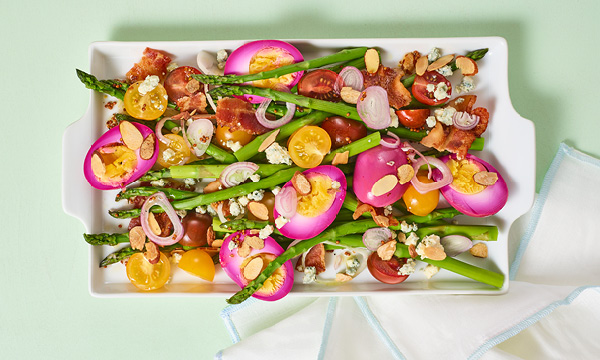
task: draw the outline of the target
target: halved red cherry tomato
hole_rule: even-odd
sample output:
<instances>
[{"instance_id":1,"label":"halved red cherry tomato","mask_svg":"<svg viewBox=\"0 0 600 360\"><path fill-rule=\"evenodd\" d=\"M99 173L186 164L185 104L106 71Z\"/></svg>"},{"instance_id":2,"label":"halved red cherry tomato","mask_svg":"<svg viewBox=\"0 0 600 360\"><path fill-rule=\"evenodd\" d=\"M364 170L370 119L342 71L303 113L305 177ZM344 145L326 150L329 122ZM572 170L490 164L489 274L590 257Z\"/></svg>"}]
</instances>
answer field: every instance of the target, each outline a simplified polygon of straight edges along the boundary
<instances>
[{"instance_id":1,"label":"halved red cherry tomato","mask_svg":"<svg viewBox=\"0 0 600 360\"><path fill-rule=\"evenodd\" d=\"M400 124L408 128L417 129L422 127L425 123L430 114L430 109L411 109L409 110L397 110L396 114L398 117Z\"/></svg>"},{"instance_id":2,"label":"halved red cherry tomato","mask_svg":"<svg viewBox=\"0 0 600 360\"><path fill-rule=\"evenodd\" d=\"M429 71L420 76L416 76L415 80L412 86L412 95L421 103L431 106L443 103L449 100L451 95L452 89L451 83L442 75L435 71ZM446 97L435 97L435 91L438 87L438 84L443 84L447 85Z\"/></svg>"},{"instance_id":3,"label":"halved red cherry tomato","mask_svg":"<svg viewBox=\"0 0 600 360\"><path fill-rule=\"evenodd\" d=\"M199 70L193 67L189 66L182 66L177 68L168 74L165 80L164 86L167 92L168 96L172 101L176 101L185 96L189 96L193 94L187 88L188 84L192 79L191 75L196 74L202 74ZM204 90L201 83L200 91Z\"/></svg>"},{"instance_id":4,"label":"halved red cherry tomato","mask_svg":"<svg viewBox=\"0 0 600 360\"><path fill-rule=\"evenodd\" d=\"M331 149L336 149L349 144L352 142L367 136L367 129L364 123L355 120L349 119L339 116L331 116L324 121L320 126L330 135L332 143Z\"/></svg>"},{"instance_id":5,"label":"halved red cherry tomato","mask_svg":"<svg viewBox=\"0 0 600 360\"><path fill-rule=\"evenodd\" d=\"M402 282L408 278L408 275L399 275L398 272L407 261L407 259L401 259L395 256L386 261L382 260L378 254L375 252L368 257L367 264L369 271L374 278L386 284L397 284Z\"/></svg>"},{"instance_id":6,"label":"halved red cherry tomato","mask_svg":"<svg viewBox=\"0 0 600 360\"><path fill-rule=\"evenodd\" d=\"M334 87L338 74L333 71L325 69L319 69L307 73L301 78L298 84L298 94L308 97L335 102L340 102L340 96L334 91Z\"/></svg>"}]
</instances>

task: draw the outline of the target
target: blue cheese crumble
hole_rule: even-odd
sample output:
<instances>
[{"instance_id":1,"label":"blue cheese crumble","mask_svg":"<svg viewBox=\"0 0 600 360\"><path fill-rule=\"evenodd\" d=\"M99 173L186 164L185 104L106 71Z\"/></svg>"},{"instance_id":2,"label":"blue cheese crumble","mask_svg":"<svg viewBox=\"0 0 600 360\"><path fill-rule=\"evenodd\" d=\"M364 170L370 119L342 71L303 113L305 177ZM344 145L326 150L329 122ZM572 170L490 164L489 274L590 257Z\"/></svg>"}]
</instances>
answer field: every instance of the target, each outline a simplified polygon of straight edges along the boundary
<instances>
[{"instance_id":1,"label":"blue cheese crumble","mask_svg":"<svg viewBox=\"0 0 600 360\"><path fill-rule=\"evenodd\" d=\"M242 147L241 143L238 141L235 142L231 140L229 140L226 142L226 146L234 152L235 152L241 149Z\"/></svg>"},{"instance_id":2,"label":"blue cheese crumble","mask_svg":"<svg viewBox=\"0 0 600 360\"><path fill-rule=\"evenodd\" d=\"M351 256L346 259L346 269L345 273L350 276L354 277L356 274L361 264L360 263L356 256Z\"/></svg>"},{"instance_id":3,"label":"blue cheese crumble","mask_svg":"<svg viewBox=\"0 0 600 360\"><path fill-rule=\"evenodd\" d=\"M279 229L280 229L286 224L289 222L289 219L285 218L286 217L279 215L275 220L275 226Z\"/></svg>"},{"instance_id":4,"label":"blue cheese crumble","mask_svg":"<svg viewBox=\"0 0 600 360\"><path fill-rule=\"evenodd\" d=\"M449 64L444 66L436 70L439 73L445 77L448 77L453 75L453 72Z\"/></svg>"},{"instance_id":5,"label":"blue cheese crumble","mask_svg":"<svg viewBox=\"0 0 600 360\"><path fill-rule=\"evenodd\" d=\"M269 163L274 164L281 164L292 165L291 158L287 150L276 142L272 143L265 151L266 156Z\"/></svg>"},{"instance_id":6,"label":"blue cheese crumble","mask_svg":"<svg viewBox=\"0 0 600 360\"><path fill-rule=\"evenodd\" d=\"M434 114L437 120L446 125L449 126L453 124L453 116L456 112L456 108L449 106L446 107L442 109L438 109L434 111Z\"/></svg>"},{"instance_id":7,"label":"blue cheese crumble","mask_svg":"<svg viewBox=\"0 0 600 360\"><path fill-rule=\"evenodd\" d=\"M275 228L271 225L268 225L259 231L259 238L264 240L273 233L274 229Z\"/></svg>"},{"instance_id":8,"label":"blue cheese crumble","mask_svg":"<svg viewBox=\"0 0 600 360\"><path fill-rule=\"evenodd\" d=\"M316 267L312 266L309 266L304 269L303 284L308 284L312 283L316 281Z\"/></svg>"},{"instance_id":9,"label":"blue cheese crumble","mask_svg":"<svg viewBox=\"0 0 600 360\"><path fill-rule=\"evenodd\" d=\"M444 82L439 82L435 87L434 96L436 100L441 100L451 97L448 93L448 89L449 89L446 83ZM431 84L428 84L428 88L429 86Z\"/></svg>"},{"instance_id":10,"label":"blue cheese crumble","mask_svg":"<svg viewBox=\"0 0 600 360\"><path fill-rule=\"evenodd\" d=\"M158 76L154 75L148 75L145 80L139 85L138 90L141 95L145 95L156 88L160 82L160 80Z\"/></svg>"},{"instance_id":11,"label":"blue cheese crumble","mask_svg":"<svg viewBox=\"0 0 600 360\"><path fill-rule=\"evenodd\" d=\"M464 76L460 84L456 86L456 89L458 93L467 93L474 90L475 89L475 85L473 77L469 76Z\"/></svg>"},{"instance_id":12,"label":"blue cheese crumble","mask_svg":"<svg viewBox=\"0 0 600 360\"><path fill-rule=\"evenodd\" d=\"M434 47L430 52L428 55L428 60L430 63L435 61L439 59L441 56L441 50L438 48Z\"/></svg>"},{"instance_id":13,"label":"blue cheese crumble","mask_svg":"<svg viewBox=\"0 0 600 360\"><path fill-rule=\"evenodd\" d=\"M260 201L263 199L265 190L261 189L260 190L256 190L246 196L250 200L256 201Z\"/></svg>"},{"instance_id":14,"label":"blue cheese crumble","mask_svg":"<svg viewBox=\"0 0 600 360\"><path fill-rule=\"evenodd\" d=\"M243 213L243 208L238 202L234 201L230 201L229 204L229 210L232 216L236 217Z\"/></svg>"},{"instance_id":15,"label":"blue cheese crumble","mask_svg":"<svg viewBox=\"0 0 600 360\"><path fill-rule=\"evenodd\" d=\"M414 259L408 259L406 263L399 269L398 274L399 275L409 275L414 273L415 271L416 263Z\"/></svg>"},{"instance_id":16,"label":"blue cheese crumble","mask_svg":"<svg viewBox=\"0 0 600 360\"><path fill-rule=\"evenodd\" d=\"M424 268L422 270L427 278L429 279L435 275L439 272L440 268L434 265L429 264Z\"/></svg>"},{"instance_id":17,"label":"blue cheese crumble","mask_svg":"<svg viewBox=\"0 0 600 360\"><path fill-rule=\"evenodd\" d=\"M426 125L431 128L432 128L436 125L437 121L435 117L436 116L428 116L426 120Z\"/></svg>"}]
</instances>

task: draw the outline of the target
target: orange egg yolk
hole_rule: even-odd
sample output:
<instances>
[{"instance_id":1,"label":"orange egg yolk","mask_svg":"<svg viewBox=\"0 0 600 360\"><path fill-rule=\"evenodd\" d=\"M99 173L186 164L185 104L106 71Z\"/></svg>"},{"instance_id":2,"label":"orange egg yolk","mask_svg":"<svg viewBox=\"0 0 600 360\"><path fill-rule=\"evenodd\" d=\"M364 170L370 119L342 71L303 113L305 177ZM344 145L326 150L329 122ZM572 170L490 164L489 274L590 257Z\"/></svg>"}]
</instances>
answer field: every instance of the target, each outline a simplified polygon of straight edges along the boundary
<instances>
[{"instance_id":1,"label":"orange egg yolk","mask_svg":"<svg viewBox=\"0 0 600 360\"><path fill-rule=\"evenodd\" d=\"M294 57L286 50L278 47L267 47L254 54L249 63L249 73L252 74L275 69L287 65L295 63ZM295 78L295 73L291 73L277 78L253 81L253 85L257 87L268 88L273 88L278 84L288 85L292 83Z\"/></svg>"},{"instance_id":2,"label":"orange egg yolk","mask_svg":"<svg viewBox=\"0 0 600 360\"><path fill-rule=\"evenodd\" d=\"M316 217L327 211L331 206L335 198L335 190L332 190L332 181L329 176L317 173L313 173L306 175L311 185L311 192L307 195L298 195L298 200L297 213L306 217Z\"/></svg>"},{"instance_id":3,"label":"orange egg yolk","mask_svg":"<svg viewBox=\"0 0 600 360\"><path fill-rule=\"evenodd\" d=\"M448 167L450 170L454 179L451 185L454 189L461 193L469 195L479 193L484 190L487 186L476 183L473 178L476 173L487 170L482 165L476 162L465 159L458 161L451 159L447 163Z\"/></svg>"}]
</instances>

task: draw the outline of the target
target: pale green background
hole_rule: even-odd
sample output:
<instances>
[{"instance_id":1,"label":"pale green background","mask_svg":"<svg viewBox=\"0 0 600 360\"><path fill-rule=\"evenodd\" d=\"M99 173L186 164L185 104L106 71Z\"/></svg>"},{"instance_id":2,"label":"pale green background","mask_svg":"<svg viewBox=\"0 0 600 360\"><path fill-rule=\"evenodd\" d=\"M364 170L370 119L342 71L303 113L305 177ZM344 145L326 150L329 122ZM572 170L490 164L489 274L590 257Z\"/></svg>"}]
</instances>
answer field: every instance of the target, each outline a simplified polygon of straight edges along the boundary
<instances>
[{"instance_id":1,"label":"pale green background","mask_svg":"<svg viewBox=\"0 0 600 360\"><path fill-rule=\"evenodd\" d=\"M600 57L599 27L600 2L592 0L578 1L384 1L340 1L308 0L291 2L281 1L186 1L174 6L164 1L2 1L0 16L0 67L1 71L0 100L3 112L0 163L4 172L0 178L2 207L0 219L3 248L0 263L0 359L72 359L148 358L210 359L219 350L232 344L218 314L225 304L224 299L96 299L88 294L88 246L82 239L83 225L61 212L61 135L66 126L83 115L88 105L89 93L76 78L74 68L88 69L88 43L100 40L203 40L269 38L502 36L508 40L510 93L515 108L521 115L534 121L536 126L538 187L561 140L595 156L600 156L598 105L600 79L597 62Z\"/></svg>"}]
</instances>

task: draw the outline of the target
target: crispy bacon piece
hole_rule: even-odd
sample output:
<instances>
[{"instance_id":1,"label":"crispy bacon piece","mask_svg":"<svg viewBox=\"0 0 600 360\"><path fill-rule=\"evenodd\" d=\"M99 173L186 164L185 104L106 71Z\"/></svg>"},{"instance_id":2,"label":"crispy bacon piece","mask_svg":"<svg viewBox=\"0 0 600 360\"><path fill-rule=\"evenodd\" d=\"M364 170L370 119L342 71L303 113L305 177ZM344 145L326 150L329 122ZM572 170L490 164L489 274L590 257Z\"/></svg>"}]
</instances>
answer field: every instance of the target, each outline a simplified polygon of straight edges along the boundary
<instances>
[{"instance_id":1,"label":"crispy bacon piece","mask_svg":"<svg viewBox=\"0 0 600 360\"><path fill-rule=\"evenodd\" d=\"M390 215L385 216L382 208L376 208L369 204L363 203L359 200L358 205L356 210L353 214L353 219L356 220L365 212L369 212L377 225L381 227L398 226L399 224L398 220L394 216Z\"/></svg>"},{"instance_id":2,"label":"crispy bacon piece","mask_svg":"<svg viewBox=\"0 0 600 360\"><path fill-rule=\"evenodd\" d=\"M323 243L319 243L321 244L316 245L310 249L305 258L305 267L314 266L317 274L324 272L326 270L325 259L325 251ZM296 266L296 270L300 272L304 272L304 268L302 268L302 256L297 261Z\"/></svg>"},{"instance_id":3,"label":"crispy bacon piece","mask_svg":"<svg viewBox=\"0 0 600 360\"><path fill-rule=\"evenodd\" d=\"M456 154L458 159L463 159L466 155L468 150L476 137L481 136L486 129L489 121L489 112L483 107L472 109L476 100L475 94L458 97L463 99L463 101L457 101L458 98L453 100L446 105L454 107L459 111L463 111L473 115L479 116L480 120L477 126L470 130L460 130L453 126L447 126L437 122L434 128L430 131L428 135L421 140L421 144L426 146L435 148L439 151L448 151Z\"/></svg>"},{"instance_id":4,"label":"crispy bacon piece","mask_svg":"<svg viewBox=\"0 0 600 360\"><path fill-rule=\"evenodd\" d=\"M228 126L232 131L241 130L247 132L253 135L266 133L270 130L261 125L256 118L254 107L249 103L240 99L234 98L225 98L218 100L217 104L216 119L217 123L221 126Z\"/></svg>"},{"instance_id":5,"label":"crispy bacon piece","mask_svg":"<svg viewBox=\"0 0 600 360\"><path fill-rule=\"evenodd\" d=\"M363 69L364 83L365 88L371 86L380 86L385 89L388 94L389 105L397 109L401 108L409 104L412 99L412 95L404 86L401 81L402 76L404 76L404 71L392 69L381 65L375 73L370 74Z\"/></svg>"},{"instance_id":6,"label":"crispy bacon piece","mask_svg":"<svg viewBox=\"0 0 600 360\"><path fill-rule=\"evenodd\" d=\"M144 79L150 75L157 75L162 82L166 76L167 72L167 65L171 62L171 58L165 52L147 47L144 51L141 60L132 67L126 74L129 83L133 83Z\"/></svg>"},{"instance_id":7,"label":"crispy bacon piece","mask_svg":"<svg viewBox=\"0 0 600 360\"><path fill-rule=\"evenodd\" d=\"M206 98L205 94L201 92L197 92L189 96L183 96L177 100L177 105L182 112L191 112L194 110L199 113L205 113L207 104Z\"/></svg>"}]
</instances>

